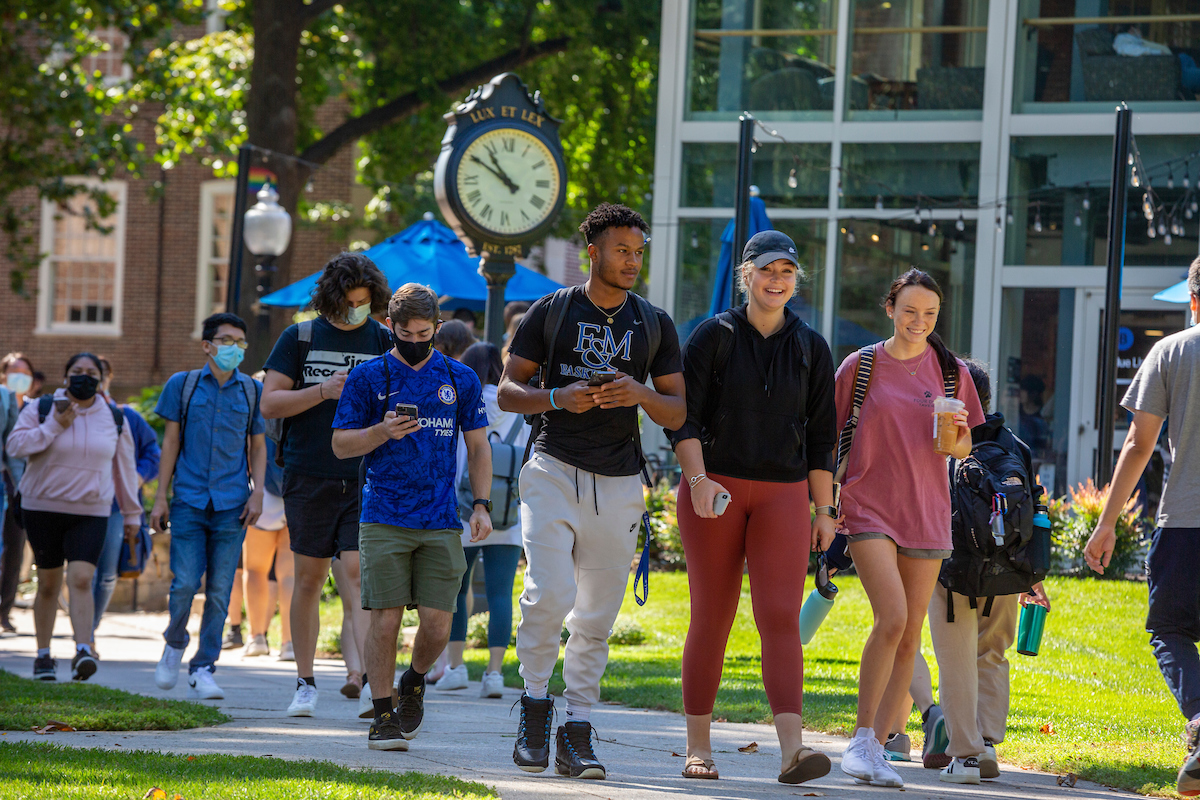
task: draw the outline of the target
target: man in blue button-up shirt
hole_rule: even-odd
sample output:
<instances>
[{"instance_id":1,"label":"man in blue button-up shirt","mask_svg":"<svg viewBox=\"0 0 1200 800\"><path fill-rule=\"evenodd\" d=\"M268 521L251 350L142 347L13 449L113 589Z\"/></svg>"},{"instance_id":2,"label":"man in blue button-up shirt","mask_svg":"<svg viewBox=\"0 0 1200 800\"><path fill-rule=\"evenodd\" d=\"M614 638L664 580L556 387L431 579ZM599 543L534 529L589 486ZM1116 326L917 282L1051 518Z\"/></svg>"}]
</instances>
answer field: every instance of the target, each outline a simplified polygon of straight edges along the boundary
<instances>
[{"instance_id":1,"label":"man in blue button-up shirt","mask_svg":"<svg viewBox=\"0 0 1200 800\"><path fill-rule=\"evenodd\" d=\"M171 521L170 565L173 575L169 598L170 623L164 634L166 645L156 671L156 684L163 689L173 689L188 638L187 625L193 599L205 575L205 601L197 650L189 665L189 699L223 699L224 693L212 678L246 526L254 524L261 512L266 464L265 425L260 413L261 384L237 370L247 345L245 321L233 314L215 314L203 321L202 346L207 358L202 369L176 373L166 382L155 410L166 421L157 493L150 524L160 532ZM168 492L173 492L168 512Z\"/></svg>"}]
</instances>

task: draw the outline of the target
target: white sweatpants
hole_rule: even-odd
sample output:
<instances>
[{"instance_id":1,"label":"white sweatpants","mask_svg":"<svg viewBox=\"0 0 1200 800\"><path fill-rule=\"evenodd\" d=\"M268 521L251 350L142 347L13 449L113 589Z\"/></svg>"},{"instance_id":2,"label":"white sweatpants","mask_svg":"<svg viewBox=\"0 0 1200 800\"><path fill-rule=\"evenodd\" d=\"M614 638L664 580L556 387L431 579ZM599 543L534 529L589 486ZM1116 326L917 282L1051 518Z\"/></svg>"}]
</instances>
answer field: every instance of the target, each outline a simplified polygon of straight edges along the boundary
<instances>
[{"instance_id":1,"label":"white sweatpants","mask_svg":"<svg viewBox=\"0 0 1200 800\"><path fill-rule=\"evenodd\" d=\"M520 473L522 538L527 560L516 649L526 687L546 687L558 660L563 622L570 634L565 650L563 676L566 686L564 695L571 707L589 707L599 702L599 683L606 667L609 649L607 641L623 601L645 505L639 476L606 477L582 470L540 452L535 453Z\"/></svg>"}]
</instances>

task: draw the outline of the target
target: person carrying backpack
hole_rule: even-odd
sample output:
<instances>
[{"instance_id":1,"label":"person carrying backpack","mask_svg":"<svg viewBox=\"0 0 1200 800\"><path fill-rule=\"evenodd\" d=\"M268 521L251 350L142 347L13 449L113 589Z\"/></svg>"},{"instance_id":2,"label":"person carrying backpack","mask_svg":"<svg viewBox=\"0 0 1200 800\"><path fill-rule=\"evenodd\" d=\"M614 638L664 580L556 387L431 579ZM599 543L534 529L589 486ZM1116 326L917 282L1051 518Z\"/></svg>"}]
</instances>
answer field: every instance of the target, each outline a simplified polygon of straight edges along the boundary
<instances>
[{"instance_id":1,"label":"person carrying backpack","mask_svg":"<svg viewBox=\"0 0 1200 800\"><path fill-rule=\"evenodd\" d=\"M254 525L262 512L266 457L264 423L259 407L263 385L238 370L247 346L245 321L233 314L217 313L203 320L201 345L206 358L203 368L174 374L164 386L154 411L166 421L156 498L151 514L151 527L165 533L169 519L171 582L169 600L170 621L164 634L165 646L155 672L155 684L164 691L175 687L182 658L190 639L187 627L193 600L204 578L205 599L197 648L189 665L189 699L223 699L224 693L214 679L231 592L247 525Z\"/></svg>"},{"instance_id":2,"label":"person carrying backpack","mask_svg":"<svg viewBox=\"0 0 1200 800\"><path fill-rule=\"evenodd\" d=\"M995 744L1003 741L1009 707L1009 665L1004 653L1015 640L1019 605L1032 603L1051 608L1040 578L1045 574L1031 562L1032 520L1041 491L1034 481L1030 448L1006 427L1003 415L994 412L971 431L972 451L964 460L951 462L952 554L944 563L929 608L930 629L939 670L939 698L948 729L950 761L938 778L947 783L979 784L981 778L999 778ZM981 362L965 361L983 409L991 404L990 378ZM995 544L993 514L997 494L1003 494L1003 545Z\"/></svg>"},{"instance_id":3,"label":"person carrying backpack","mask_svg":"<svg viewBox=\"0 0 1200 800\"><path fill-rule=\"evenodd\" d=\"M97 393L104 376L99 356L79 352L67 361L64 386L53 394L26 404L6 443L9 454L27 461L18 489L23 520L38 570L34 615L38 651L33 667L34 679L56 681L56 661L50 655L51 640L64 576L70 588L69 610L76 646L72 667L72 680L87 680L98 668L93 639L93 606L92 581L105 541L111 507L115 496L124 517L124 535L132 540L139 528L142 509L137 496L138 483L133 438L122 413Z\"/></svg>"},{"instance_id":4,"label":"person carrying backpack","mask_svg":"<svg viewBox=\"0 0 1200 800\"><path fill-rule=\"evenodd\" d=\"M477 557L482 559L489 619L488 624L489 663L481 679L481 697L497 698L502 696L504 685L500 670L512 633L512 593L515 576L522 550L516 484L530 430L522 415L501 410L495 398L503 367L499 349L489 342L477 342L462 353L461 362L475 371L483 384L482 395L488 416L487 437L492 449L493 489L491 497L494 532L481 542L472 542L469 522L473 497L467 472L467 450L460 437L458 448L458 492L460 516L463 520L462 542L467 566L457 600L457 608L452 622L448 650L449 665L435 685L438 691L465 689L468 683L467 669L463 659L468 622L467 603L473 565Z\"/></svg>"},{"instance_id":5,"label":"person carrying backpack","mask_svg":"<svg viewBox=\"0 0 1200 800\"><path fill-rule=\"evenodd\" d=\"M16 630L11 621L10 614L16 599L24 556L26 536L17 501L17 487L24 470L24 462L6 451L0 472L4 481L1 488L6 496L6 508L0 520L3 529L0 541L0 637L16 636ZM10 433L20 411L26 403L33 383L34 368L28 357L19 352L11 352L0 358L0 377L14 402L8 411L6 431Z\"/></svg>"},{"instance_id":6,"label":"person carrying backpack","mask_svg":"<svg viewBox=\"0 0 1200 800\"><path fill-rule=\"evenodd\" d=\"M970 451L970 428L985 420L966 367L952 355L934 331L944 297L934 278L913 268L893 281L883 305L893 327L893 336L847 357L836 373L837 416L843 432L839 445L842 527L848 537L850 552L873 611L873 626L862 653L859 679L857 718L853 736L842 757L842 771L857 780L878 786L903 787L903 780L886 759L883 744L896 717L909 701L908 691L926 613L943 560L951 554L951 508L945 456L934 450L934 397L957 397L966 407L953 418L959 432L950 454L964 458Z\"/></svg>"}]
</instances>

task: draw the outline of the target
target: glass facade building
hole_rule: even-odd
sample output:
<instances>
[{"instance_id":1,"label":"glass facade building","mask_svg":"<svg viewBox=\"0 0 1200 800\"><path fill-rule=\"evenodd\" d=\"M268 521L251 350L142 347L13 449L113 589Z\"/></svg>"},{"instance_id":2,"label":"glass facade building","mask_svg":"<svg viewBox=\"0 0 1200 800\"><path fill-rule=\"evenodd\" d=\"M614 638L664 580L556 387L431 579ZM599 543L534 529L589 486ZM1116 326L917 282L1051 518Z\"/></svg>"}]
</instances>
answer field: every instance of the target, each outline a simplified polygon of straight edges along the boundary
<instances>
[{"instance_id":1,"label":"glass facade building","mask_svg":"<svg viewBox=\"0 0 1200 800\"><path fill-rule=\"evenodd\" d=\"M664 0L650 281L650 299L671 312L684 337L709 313L724 228L733 215L739 114L749 110L759 121L751 176L774 227L795 238L806 276L793 308L828 339L837 359L890 334L879 300L894 277L914 265L934 274L947 294L939 329L950 346L989 364L996 407L1034 449L1043 483L1058 493L1092 473L1096 457L1098 344L1104 293L1114 108L1123 99L1132 109L1143 184L1130 192L1118 384L1125 385L1154 341L1187 325L1184 307L1154 301L1151 295L1179 281L1200 246L1200 4L1195 0ZM1146 183L1153 185L1150 220L1144 209ZM1118 447L1126 420L1118 419Z\"/></svg>"}]
</instances>

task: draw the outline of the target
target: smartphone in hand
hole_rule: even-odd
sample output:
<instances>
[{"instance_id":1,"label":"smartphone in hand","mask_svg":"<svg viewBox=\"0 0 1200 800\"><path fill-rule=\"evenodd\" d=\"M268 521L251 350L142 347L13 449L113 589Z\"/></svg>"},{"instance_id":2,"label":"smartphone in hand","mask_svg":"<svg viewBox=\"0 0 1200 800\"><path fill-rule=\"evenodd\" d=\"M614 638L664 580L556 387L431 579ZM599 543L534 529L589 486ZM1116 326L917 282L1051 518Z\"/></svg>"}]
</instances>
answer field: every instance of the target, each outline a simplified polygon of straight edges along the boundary
<instances>
[{"instance_id":1,"label":"smartphone in hand","mask_svg":"<svg viewBox=\"0 0 1200 800\"><path fill-rule=\"evenodd\" d=\"M725 511L731 501L731 495L726 492L720 492L715 495L713 506L714 513L718 516L721 516Z\"/></svg>"},{"instance_id":2,"label":"smartphone in hand","mask_svg":"<svg viewBox=\"0 0 1200 800\"><path fill-rule=\"evenodd\" d=\"M617 380L617 372L613 371L599 371L594 373L588 382L588 386L597 387Z\"/></svg>"},{"instance_id":3,"label":"smartphone in hand","mask_svg":"<svg viewBox=\"0 0 1200 800\"><path fill-rule=\"evenodd\" d=\"M55 397L53 402L56 410L60 413L64 412L71 406L71 401L68 397L62 396L64 397Z\"/></svg>"},{"instance_id":4,"label":"smartphone in hand","mask_svg":"<svg viewBox=\"0 0 1200 800\"><path fill-rule=\"evenodd\" d=\"M395 407L395 412L397 416L406 417L410 420L416 420L418 417L418 409L415 404L403 403L397 403Z\"/></svg>"}]
</instances>

